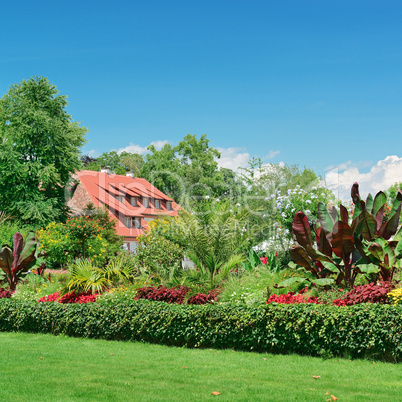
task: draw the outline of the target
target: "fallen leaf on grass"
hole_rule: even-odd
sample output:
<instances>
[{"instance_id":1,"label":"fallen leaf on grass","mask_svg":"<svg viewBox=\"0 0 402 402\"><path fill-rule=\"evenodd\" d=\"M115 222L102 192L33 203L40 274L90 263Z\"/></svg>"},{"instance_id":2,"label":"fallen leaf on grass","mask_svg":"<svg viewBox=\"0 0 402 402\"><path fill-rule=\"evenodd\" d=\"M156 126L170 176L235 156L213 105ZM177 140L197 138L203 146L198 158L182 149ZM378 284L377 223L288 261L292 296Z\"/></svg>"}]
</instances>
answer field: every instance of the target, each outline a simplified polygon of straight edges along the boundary
<instances>
[{"instance_id":1,"label":"fallen leaf on grass","mask_svg":"<svg viewBox=\"0 0 402 402\"><path fill-rule=\"evenodd\" d=\"M312 375L312 376L314 379L318 379L321 377L319 376Z\"/></svg>"},{"instance_id":2,"label":"fallen leaf on grass","mask_svg":"<svg viewBox=\"0 0 402 402\"><path fill-rule=\"evenodd\" d=\"M263 360L267 360L267 358L263 358Z\"/></svg>"},{"instance_id":3,"label":"fallen leaf on grass","mask_svg":"<svg viewBox=\"0 0 402 402\"><path fill-rule=\"evenodd\" d=\"M112 353L109 355L114 356L114 354Z\"/></svg>"},{"instance_id":4,"label":"fallen leaf on grass","mask_svg":"<svg viewBox=\"0 0 402 402\"><path fill-rule=\"evenodd\" d=\"M43 357L40 357L40 359L43 359Z\"/></svg>"},{"instance_id":5,"label":"fallen leaf on grass","mask_svg":"<svg viewBox=\"0 0 402 402\"><path fill-rule=\"evenodd\" d=\"M329 392L326 392L326 395L329 395Z\"/></svg>"},{"instance_id":6,"label":"fallen leaf on grass","mask_svg":"<svg viewBox=\"0 0 402 402\"><path fill-rule=\"evenodd\" d=\"M337 398L333 395L331 395L331 397L333 401L337 401L339 399Z\"/></svg>"},{"instance_id":7,"label":"fallen leaf on grass","mask_svg":"<svg viewBox=\"0 0 402 402\"><path fill-rule=\"evenodd\" d=\"M182 368L189 368L186 366L182 366Z\"/></svg>"},{"instance_id":8,"label":"fallen leaf on grass","mask_svg":"<svg viewBox=\"0 0 402 402\"><path fill-rule=\"evenodd\" d=\"M311 388L309 389L315 391L315 389Z\"/></svg>"},{"instance_id":9,"label":"fallen leaf on grass","mask_svg":"<svg viewBox=\"0 0 402 402\"><path fill-rule=\"evenodd\" d=\"M222 393L215 391L211 393L213 394L211 395L219 395Z\"/></svg>"}]
</instances>

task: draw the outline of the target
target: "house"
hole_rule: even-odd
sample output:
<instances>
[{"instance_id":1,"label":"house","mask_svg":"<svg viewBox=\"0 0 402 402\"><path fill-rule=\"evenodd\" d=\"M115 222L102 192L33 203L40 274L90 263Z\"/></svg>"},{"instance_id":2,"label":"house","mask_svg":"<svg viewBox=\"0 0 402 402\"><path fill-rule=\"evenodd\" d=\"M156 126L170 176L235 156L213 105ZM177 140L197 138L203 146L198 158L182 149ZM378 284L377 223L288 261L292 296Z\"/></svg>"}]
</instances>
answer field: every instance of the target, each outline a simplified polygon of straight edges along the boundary
<instances>
[{"instance_id":1,"label":"house","mask_svg":"<svg viewBox=\"0 0 402 402\"><path fill-rule=\"evenodd\" d=\"M99 172L86 170L77 172L74 176L76 183L72 189L72 196L67 203L73 214L82 214L87 210L87 206L92 203L96 207L106 207L111 215L116 221L117 233L124 237L124 249L132 251L136 249L138 242L137 238L142 234L147 227L147 223L160 215L176 216L180 207L170 198L144 179L135 177L131 172L125 176L113 174L107 169L103 169Z\"/></svg>"}]
</instances>

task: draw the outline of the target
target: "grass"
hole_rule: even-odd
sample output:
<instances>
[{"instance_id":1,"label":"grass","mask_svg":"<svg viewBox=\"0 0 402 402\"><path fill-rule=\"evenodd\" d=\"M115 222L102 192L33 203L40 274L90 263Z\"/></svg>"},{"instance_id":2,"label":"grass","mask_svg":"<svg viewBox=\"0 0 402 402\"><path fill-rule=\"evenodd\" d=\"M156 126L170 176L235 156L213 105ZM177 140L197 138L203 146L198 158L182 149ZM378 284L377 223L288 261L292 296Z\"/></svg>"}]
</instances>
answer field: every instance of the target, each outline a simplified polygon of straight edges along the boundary
<instances>
[{"instance_id":1,"label":"grass","mask_svg":"<svg viewBox=\"0 0 402 402\"><path fill-rule=\"evenodd\" d=\"M150 401L159 400L173 401L178 400L193 401L213 399L222 401L295 400L320 401L332 400L332 394L340 401L399 401L402 394L402 371L400 365L362 360L324 359L292 355L288 356L213 350L195 350L147 344L72 338L40 334L0 333L1 366L0 371L0 401L66 401L83 400L87 401L110 400ZM213 391L220 392L218 396L211 395ZM321 377L314 380L313 375Z\"/></svg>"}]
</instances>

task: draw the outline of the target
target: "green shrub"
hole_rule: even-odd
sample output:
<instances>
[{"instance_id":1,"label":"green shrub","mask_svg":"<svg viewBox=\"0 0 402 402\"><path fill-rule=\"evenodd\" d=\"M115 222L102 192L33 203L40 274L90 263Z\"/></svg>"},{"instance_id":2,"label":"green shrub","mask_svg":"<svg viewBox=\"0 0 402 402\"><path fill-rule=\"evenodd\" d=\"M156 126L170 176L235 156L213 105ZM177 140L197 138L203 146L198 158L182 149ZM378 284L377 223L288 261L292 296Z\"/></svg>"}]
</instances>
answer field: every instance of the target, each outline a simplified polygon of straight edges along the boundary
<instances>
[{"instance_id":1,"label":"green shrub","mask_svg":"<svg viewBox=\"0 0 402 402\"><path fill-rule=\"evenodd\" d=\"M402 361L402 306L366 304L347 307L341 307L322 305L264 305L257 307L229 304L222 304L197 306L189 305L178 305L152 301L123 299L107 299L103 298L95 303L66 305L55 303L18 302L12 299L0 299L0 331L48 332L78 337L144 341L176 346L222 348L273 353L295 353L307 355L336 356L377 358L383 360Z\"/></svg>"},{"instance_id":2,"label":"green shrub","mask_svg":"<svg viewBox=\"0 0 402 402\"><path fill-rule=\"evenodd\" d=\"M178 245L157 234L147 233L138 237L139 243L136 252L135 257L138 265L142 270L155 276L163 283L169 277L169 273L180 267L180 263L184 256L184 250Z\"/></svg>"}]
</instances>

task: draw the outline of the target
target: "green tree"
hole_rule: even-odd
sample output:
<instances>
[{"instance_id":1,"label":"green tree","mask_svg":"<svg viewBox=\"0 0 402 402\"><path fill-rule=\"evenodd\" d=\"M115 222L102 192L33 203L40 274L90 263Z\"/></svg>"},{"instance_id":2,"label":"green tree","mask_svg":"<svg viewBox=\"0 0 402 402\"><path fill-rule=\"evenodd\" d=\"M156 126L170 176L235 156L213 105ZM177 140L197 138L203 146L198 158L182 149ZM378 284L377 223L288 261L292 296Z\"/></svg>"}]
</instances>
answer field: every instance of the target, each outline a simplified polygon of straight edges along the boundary
<instances>
[{"instance_id":1,"label":"green tree","mask_svg":"<svg viewBox=\"0 0 402 402\"><path fill-rule=\"evenodd\" d=\"M132 172L137 176L139 176L144 161L142 156L135 153L123 152L119 154L115 151L110 151L102 154L96 159L85 156L80 157L85 164L85 169L88 170L99 171L102 166L106 167L116 174L123 175L128 171Z\"/></svg>"},{"instance_id":2,"label":"green tree","mask_svg":"<svg viewBox=\"0 0 402 402\"><path fill-rule=\"evenodd\" d=\"M179 173L180 162L176 154L175 148L170 145L172 144L165 144L161 150L156 150L155 146L151 145L147 148L149 152L145 157L145 161L141 169L141 176L149 181L157 188L177 201L181 201L179 200L185 189L184 185L180 178Z\"/></svg>"},{"instance_id":3,"label":"green tree","mask_svg":"<svg viewBox=\"0 0 402 402\"><path fill-rule=\"evenodd\" d=\"M111 151L103 153L97 158L93 161L88 163L85 168L88 170L99 171L102 166L104 166L108 168L116 174L124 175L126 171L125 167L122 165L119 154L115 151Z\"/></svg>"},{"instance_id":4,"label":"green tree","mask_svg":"<svg viewBox=\"0 0 402 402\"><path fill-rule=\"evenodd\" d=\"M43 224L50 221L62 219L67 213L64 194L64 188L71 175L81 167L80 154L80 148L84 143L84 139L87 129L74 122L69 114L65 110L68 104L66 96L60 95L56 87L46 78L38 76L10 86L9 90L0 100L0 184L1 202L0 209L8 212L27 223Z\"/></svg>"},{"instance_id":5,"label":"green tree","mask_svg":"<svg viewBox=\"0 0 402 402\"><path fill-rule=\"evenodd\" d=\"M188 207L192 201L205 197L216 198L235 198L239 195L242 184L235 172L229 169L219 168L217 160L221 157L218 150L210 146L205 133L198 138L194 135L187 134L177 146L167 144L160 150L156 150L153 145L147 148L150 152L146 157L141 169L141 176L153 183L159 189L177 201L184 207Z\"/></svg>"},{"instance_id":6,"label":"green tree","mask_svg":"<svg viewBox=\"0 0 402 402\"><path fill-rule=\"evenodd\" d=\"M144 163L144 159L142 155L136 153L122 152L120 155L120 159L123 166L128 170L134 173L135 176L140 176L141 169Z\"/></svg>"}]
</instances>

